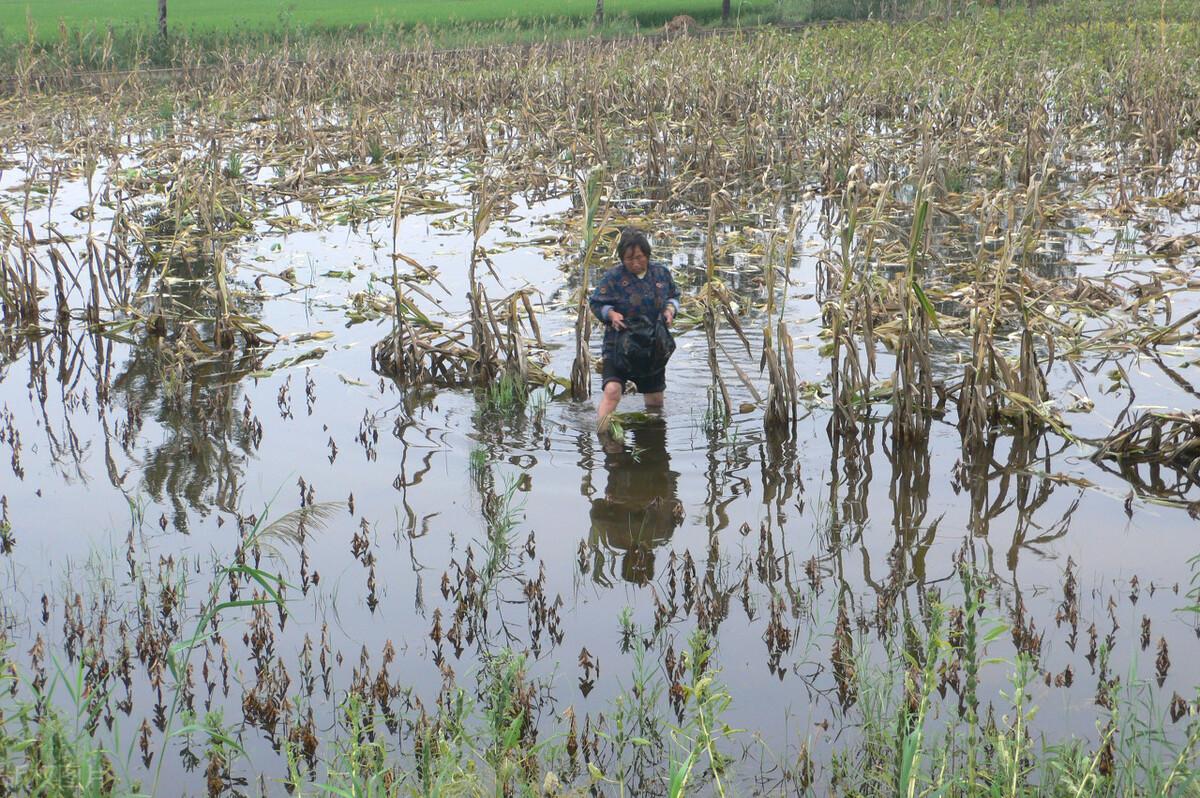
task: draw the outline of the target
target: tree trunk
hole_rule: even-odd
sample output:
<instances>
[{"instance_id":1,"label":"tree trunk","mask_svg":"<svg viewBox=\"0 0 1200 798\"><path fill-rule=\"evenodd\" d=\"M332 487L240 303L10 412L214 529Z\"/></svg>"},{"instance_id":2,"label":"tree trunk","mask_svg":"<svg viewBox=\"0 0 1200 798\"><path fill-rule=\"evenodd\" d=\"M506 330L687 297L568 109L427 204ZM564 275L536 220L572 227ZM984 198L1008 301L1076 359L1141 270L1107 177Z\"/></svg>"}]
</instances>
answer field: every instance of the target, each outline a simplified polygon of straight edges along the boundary
<instances>
[{"instance_id":1,"label":"tree trunk","mask_svg":"<svg viewBox=\"0 0 1200 798\"><path fill-rule=\"evenodd\" d=\"M728 24L731 12L731 0L722 0L722 24Z\"/></svg>"},{"instance_id":2,"label":"tree trunk","mask_svg":"<svg viewBox=\"0 0 1200 798\"><path fill-rule=\"evenodd\" d=\"M158 0L158 26L160 37L165 40L168 34L167 21L167 0Z\"/></svg>"},{"instance_id":3,"label":"tree trunk","mask_svg":"<svg viewBox=\"0 0 1200 798\"><path fill-rule=\"evenodd\" d=\"M595 25L599 26L603 24L604 18L604 0L597 0L594 18Z\"/></svg>"}]
</instances>

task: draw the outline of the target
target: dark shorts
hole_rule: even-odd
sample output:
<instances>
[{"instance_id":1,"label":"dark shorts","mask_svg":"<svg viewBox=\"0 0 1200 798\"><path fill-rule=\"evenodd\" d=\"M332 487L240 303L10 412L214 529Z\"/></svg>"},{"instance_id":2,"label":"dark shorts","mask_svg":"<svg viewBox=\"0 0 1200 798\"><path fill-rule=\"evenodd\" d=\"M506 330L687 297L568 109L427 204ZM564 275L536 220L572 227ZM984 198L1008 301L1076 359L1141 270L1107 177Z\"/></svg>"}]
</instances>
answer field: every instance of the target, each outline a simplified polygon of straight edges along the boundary
<instances>
[{"instance_id":1,"label":"dark shorts","mask_svg":"<svg viewBox=\"0 0 1200 798\"><path fill-rule=\"evenodd\" d=\"M665 390L665 368L649 375L627 375L617 372L610 364L609 360L605 358L602 364L602 385L606 385L612 381L617 381L623 384L627 381L631 381L635 383L638 393L658 393Z\"/></svg>"}]
</instances>

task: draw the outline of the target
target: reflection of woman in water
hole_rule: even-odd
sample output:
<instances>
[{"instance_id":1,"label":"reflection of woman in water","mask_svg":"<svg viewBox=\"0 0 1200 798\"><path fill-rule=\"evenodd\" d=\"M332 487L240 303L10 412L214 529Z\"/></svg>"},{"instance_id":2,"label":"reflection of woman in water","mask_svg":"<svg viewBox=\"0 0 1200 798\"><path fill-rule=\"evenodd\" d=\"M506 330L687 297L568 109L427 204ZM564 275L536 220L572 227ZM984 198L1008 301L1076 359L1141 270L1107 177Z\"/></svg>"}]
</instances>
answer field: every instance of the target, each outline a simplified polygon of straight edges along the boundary
<instances>
[{"instance_id":1,"label":"reflection of woman in water","mask_svg":"<svg viewBox=\"0 0 1200 798\"><path fill-rule=\"evenodd\" d=\"M607 482L604 496L593 500L590 513L591 525L591 543L614 554L621 552L621 578L637 584L644 584L654 577L654 550L670 540L683 515L682 503L677 498L678 473L670 470L670 458L666 446L666 424L651 423L628 430L633 440L633 452L628 451L624 446L616 447L605 456ZM610 582L604 571L604 557L601 553L596 560L592 578L605 583Z\"/></svg>"}]
</instances>

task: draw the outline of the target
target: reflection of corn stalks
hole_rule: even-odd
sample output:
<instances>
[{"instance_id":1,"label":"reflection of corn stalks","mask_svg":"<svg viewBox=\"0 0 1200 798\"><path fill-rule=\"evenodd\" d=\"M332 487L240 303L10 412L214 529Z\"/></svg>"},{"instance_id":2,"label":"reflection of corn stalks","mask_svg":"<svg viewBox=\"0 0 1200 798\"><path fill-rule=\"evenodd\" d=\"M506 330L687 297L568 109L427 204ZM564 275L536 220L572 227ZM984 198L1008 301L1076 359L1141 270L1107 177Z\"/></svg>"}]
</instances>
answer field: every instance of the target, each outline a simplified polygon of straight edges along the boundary
<instances>
[{"instance_id":1,"label":"reflection of corn stalks","mask_svg":"<svg viewBox=\"0 0 1200 798\"><path fill-rule=\"evenodd\" d=\"M844 590L838 596L838 610L833 642L830 654L832 669L836 684L839 703L843 709L851 707L858 700L858 668L854 648L854 643Z\"/></svg>"}]
</instances>

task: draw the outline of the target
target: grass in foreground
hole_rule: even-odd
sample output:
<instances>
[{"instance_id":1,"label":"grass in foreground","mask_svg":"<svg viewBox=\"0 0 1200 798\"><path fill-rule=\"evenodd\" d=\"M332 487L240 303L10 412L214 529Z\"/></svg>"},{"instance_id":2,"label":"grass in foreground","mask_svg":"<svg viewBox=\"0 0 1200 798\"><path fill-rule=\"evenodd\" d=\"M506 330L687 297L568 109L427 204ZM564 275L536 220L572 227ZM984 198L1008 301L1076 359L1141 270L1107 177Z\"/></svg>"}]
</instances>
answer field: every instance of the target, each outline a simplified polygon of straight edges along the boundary
<instances>
[{"instance_id":1,"label":"grass in foreground","mask_svg":"<svg viewBox=\"0 0 1200 798\"><path fill-rule=\"evenodd\" d=\"M659 668L648 666L647 647L660 644L656 634L630 627L632 669L601 721L582 729L570 707L548 722L541 698L553 686L530 679L524 654L503 648L483 658L469 686L449 680L434 703L408 702L409 711L381 710L369 692L346 691L333 730L320 733L301 695L290 709L295 718L281 748L289 771L283 781L289 793L394 796L419 795L739 795L752 783L740 769L747 753L769 760L773 756L751 732L731 726L727 716L736 699L722 683L717 651L705 632L694 631L681 654L677 681L668 692ZM757 783L754 794L1009 796L1145 796L1200 794L1200 719L1193 713L1182 734L1165 732L1161 710L1148 701L1148 685L1113 678L1097 700L1102 706L1095 739L1039 740L1030 729L1037 710L1030 688L1036 671L1023 656L1008 664L1009 687L987 696L979 685L980 668L998 666L986 656L987 646L1007 629L988 620L984 601L970 597L959 605L931 603L924 617L905 618L906 630L879 660L855 651L858 644L840 624L834 634L844 643L838 660L846 727L858 731L838 738L827 760L810 752L808 739L773 766L770 783ZM7 794L48 796L158 794L154 772L132 775L133 744L126 754L104 747L96 733L96 696L83 692L86 676L83 661L40 687L18 668L7 645L0 648L0 774ZM196 768L203 764L208 795L233 794L237 772L255 771L234 729L215 711L200 717L170 713L167 738L186 738ZM938 684L950 667L961 679L959 709L939 698ZM976 596L972 573L964 566L961 576L968 596ZM67 692L75 714L55 702L55 691ZM184 652L193 641L180 640L171 649Z\"/></svg>"}]
</instances>

